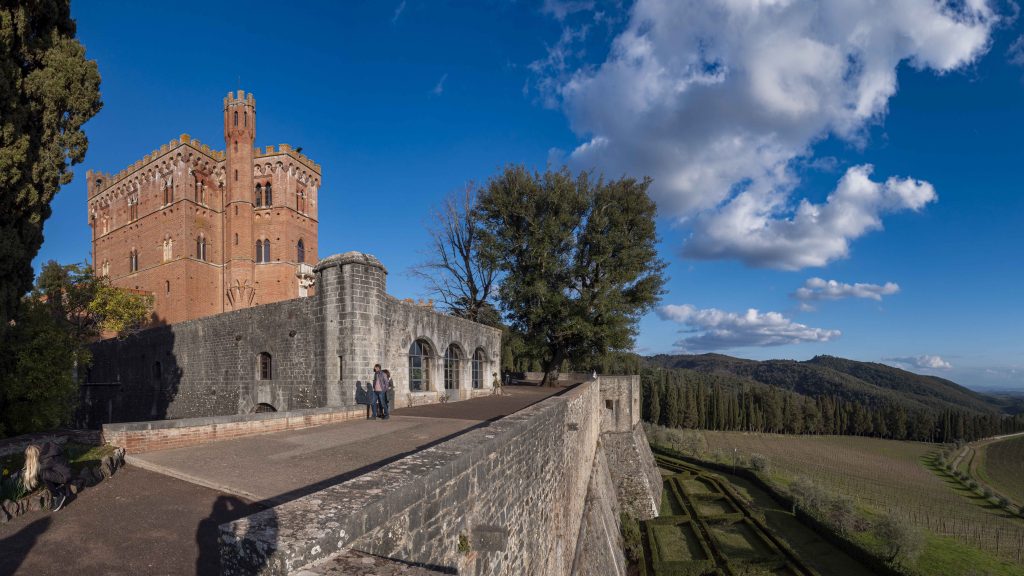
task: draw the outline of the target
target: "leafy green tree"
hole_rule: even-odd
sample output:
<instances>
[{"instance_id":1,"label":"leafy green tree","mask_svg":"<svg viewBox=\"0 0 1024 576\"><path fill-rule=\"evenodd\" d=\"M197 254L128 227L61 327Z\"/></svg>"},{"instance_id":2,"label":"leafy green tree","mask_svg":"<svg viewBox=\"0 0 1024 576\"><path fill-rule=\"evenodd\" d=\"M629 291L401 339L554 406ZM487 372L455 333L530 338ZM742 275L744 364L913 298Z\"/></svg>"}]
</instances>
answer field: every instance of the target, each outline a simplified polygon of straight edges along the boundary
<instances>
[{"instance_id":1,"label":"leafy green tree","mask_svg":"<svg viewBox=\"0 0 1024 576\"><path fill-rule=\"evenodd\" d=\"M883 548L882 552L887 561L895 565L910 566L914 564L923 550L925 543L924 535L921 530L903 520L899 520L889 517L884 517L874 525L873 530Z\"/></svg>"},{"instance_id":2,"label":"leafy green tree","mask_svg":"<svg viewBox=\"0 0 1024 576\"><path fill-rule=\"evenodd\" d=\"M73 416L77 399L79 375L91 362L88 344L105 332L118 332L120 336L137 329L151 315L151 303L148 299L111 286L108 279L95 276L90 267L76 264L64 265L51 261L45 264L37 279L33 292L24 298L16 318L9 330L7 347L0 360L0 435L33 432L68 424Z\"/></svg>"},{"instance_id":3,"label":"leafy green tree","mask_svg":"<svg viewBox=\"0 0 1024 576\"><path fill-rule=\"evenodd\" d=\"M50 202L61 186L72 181L70 166L83 160L87 147L87 139L81 128L101 107L99 89L100 77L96 63L86 59L84 47L75 39L76 27L72 19L68 0L31 0L20 2L5 0L0 3L0 205L4 206L0 213L0 332L9 329L20 299L32 286L33 272L30 264L43 242L43 224L50 215Z\"/></svg>"},{"instance_id":4,"label":"leafy green tree","mask_svg":"<svg viewBox=\"0 0 1024 576\"><path fill-rule=\"evenodd\" d=\"M655 204L646 193L651 179L624 178L608 181L583 172L574 178L567 168L534 174L519 166L509 166L499 175L490 179L478 198L478 212L483 233L482 256L504 275L498 291L500 303L512 328L521 333L529 352L542 359L546 383L551 383L566 360L578 365L595 364L608 352L631 348L639 318L656 304L662 292L664 263L656 257Z\"/></svg>"},{"instance_id":5,"label":"leafy green tree","mask_svg":"<svg viewBox=\"0 0 1024 576\"><path fill-rule=\"evenodd\" d=\"M88 362L88 352L52 314L46 303L26 298L16 323L10 329L9 344L5 353L3 370L0 374L0 435L14 435L53 428L68 424L74 412L77 398L77 386L74 376L75 368Z\"/></svg>"}]
</instances>

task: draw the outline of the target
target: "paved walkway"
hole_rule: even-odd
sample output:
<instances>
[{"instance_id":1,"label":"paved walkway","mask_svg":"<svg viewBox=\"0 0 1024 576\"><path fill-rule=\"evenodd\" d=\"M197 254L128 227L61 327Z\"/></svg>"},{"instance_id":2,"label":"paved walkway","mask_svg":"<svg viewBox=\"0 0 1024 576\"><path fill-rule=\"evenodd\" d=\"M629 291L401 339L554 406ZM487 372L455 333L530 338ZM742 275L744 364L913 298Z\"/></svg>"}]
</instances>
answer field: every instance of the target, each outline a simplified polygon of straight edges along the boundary
<instances>
[{"instance_id":1,"label":"paved walkway","mask_svg":"<svg viewBox=\"0 0 1024 576\"><path fill-rule=\"evenodd\" d=\"M109 479L94 487L86 489L59 512L31 512L0 526L0 575L61 576L72 574L77 576L198 575L219 574L218 525L248 515L260 509L246 501L169 477L127 466Z\"/></svg>"},{"instance_id":2,"label":"paved walkway","mask_svg":"<svg viewBox=\"0 0 1024 576\"><path fill-rule=\"evenodd\" d=\"M457 402L400 409L388 420L358 420L311 428L209 443L203 445L129 456L128 464L175 477L252 501L278 505L363 474L391 462L514 412L563 390L558 388L514 386L506 388L506 394Z\"/></svg>"},{"instance_id":3,"label":"paved walkway","mask_svg":"<svg viewBox=\"0 0 1024 576\"><path fill-rule=\"evenodd\" d=\"M308 429L239 439L138 456L112 478L92 488L87 488L60 513L34 512L0 525L0 575L145 575L215 574L219 572L218 526L262 509L259 499L272 503L297 497L366 472L410 453L514 412L565 389L516 386L507 388L507 394L447 404L399 409L389 421L356 421ZM138 464L163 467L175 476L192 477L194 483L143 469ZM364 557L351 560L365 564ZM238 496L253 493L253 499Z\"/></svg>"}]
</instances>

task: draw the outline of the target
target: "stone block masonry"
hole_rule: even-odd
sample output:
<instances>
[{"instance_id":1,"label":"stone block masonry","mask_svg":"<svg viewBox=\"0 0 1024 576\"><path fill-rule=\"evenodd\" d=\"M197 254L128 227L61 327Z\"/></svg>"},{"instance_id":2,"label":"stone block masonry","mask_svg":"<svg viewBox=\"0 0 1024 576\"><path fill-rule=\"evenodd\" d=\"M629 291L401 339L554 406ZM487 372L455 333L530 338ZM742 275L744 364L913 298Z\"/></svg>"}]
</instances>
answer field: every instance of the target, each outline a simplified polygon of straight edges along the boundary
<instances>
[{"instance_id":1,"label":"stone block masonry","mask_svg":"<svg viewBox=\"0 0 1024 576\"><path fill-rule=\"evenodd\" d=\"M93 366L82 388L78 425L95 428L107 423L235 415L264 411L291 411L318 408L355 408L359 390L368 388L375 362L391 369L396 407L468 398L493 393L492 377L500 363L500 331L397 299L386 293L386 269L375 257L351 251L324 259L315 268L317 290L313 296L268 304L146 330L123 340L109 339L92 345Z\"/></svg>"},{"instance_id":2,"label":"stone block masonry","mask_svg":"<svg viewBox=\"0 0 1024 576\"><path fill-rule=\"evenodd\" d=\"M288 574L301 570L313 572L338 554L351 549L441 571L486 575L542 574L556 576L578 574L625 574L625 567L619 542L618 491L609 468L621 466L601 447L608 433L621 434L607 428L603 398L606 393L621 394L633 381L619 382L605 390L597 379L478 429L390 464L368 474L220 527L222 569L225 574ZM650 500L660 498L660 485L657 494L639 495Z\"/></svg>"}]
</instances>

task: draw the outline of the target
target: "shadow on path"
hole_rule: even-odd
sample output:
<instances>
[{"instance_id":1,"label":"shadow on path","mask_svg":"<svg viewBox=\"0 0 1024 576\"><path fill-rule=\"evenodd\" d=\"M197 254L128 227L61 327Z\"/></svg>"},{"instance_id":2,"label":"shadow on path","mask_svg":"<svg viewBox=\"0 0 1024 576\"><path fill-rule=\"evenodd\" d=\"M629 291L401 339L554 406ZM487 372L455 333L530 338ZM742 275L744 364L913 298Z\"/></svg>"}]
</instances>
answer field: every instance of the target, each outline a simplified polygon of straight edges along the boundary
<instances>
[{"instance_id":1,"label":"shadow on path","mask_svg":"<svg viewBox=\"0 0 1024 576\"><path fill-rule=\"evenodd\" d=\"M29 524L17 532L6 538L0 540L0 574L5 575L14 574L31 551L39 537L49 528L52 519L48 516L39 519Z\"/></svg>"}]
</instances>

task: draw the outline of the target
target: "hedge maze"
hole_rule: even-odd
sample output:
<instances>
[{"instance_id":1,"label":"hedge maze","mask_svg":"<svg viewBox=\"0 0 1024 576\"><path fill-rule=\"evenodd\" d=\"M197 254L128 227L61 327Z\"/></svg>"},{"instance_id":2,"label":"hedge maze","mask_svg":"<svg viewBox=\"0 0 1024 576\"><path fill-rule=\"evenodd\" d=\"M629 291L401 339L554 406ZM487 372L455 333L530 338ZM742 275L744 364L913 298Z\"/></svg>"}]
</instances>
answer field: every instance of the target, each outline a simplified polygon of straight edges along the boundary
<instances>
[{"instance_id":1,"label":"hedge maze","mask_svg":"<svg viewBox=\"0 0 1024 576\"><path fill-rule=\"evenodd\" d=\"M645 558L640 571L646 576L819 576L817 572L805 565L787 545L774 535L737 495L729 483L690 464L667 456L656 455L657 465L669 474L664 479L664 495L661 516L642 523Z\"/></svg>"}]
</instances>

